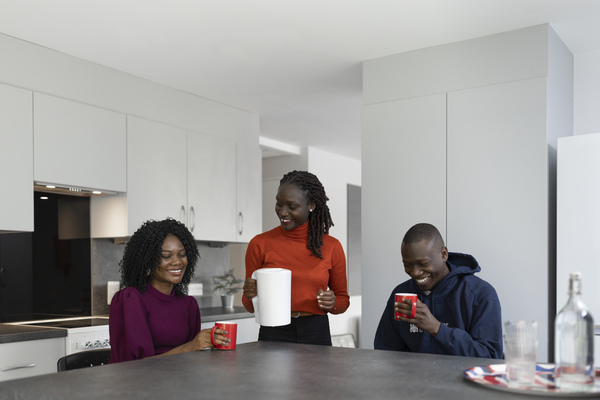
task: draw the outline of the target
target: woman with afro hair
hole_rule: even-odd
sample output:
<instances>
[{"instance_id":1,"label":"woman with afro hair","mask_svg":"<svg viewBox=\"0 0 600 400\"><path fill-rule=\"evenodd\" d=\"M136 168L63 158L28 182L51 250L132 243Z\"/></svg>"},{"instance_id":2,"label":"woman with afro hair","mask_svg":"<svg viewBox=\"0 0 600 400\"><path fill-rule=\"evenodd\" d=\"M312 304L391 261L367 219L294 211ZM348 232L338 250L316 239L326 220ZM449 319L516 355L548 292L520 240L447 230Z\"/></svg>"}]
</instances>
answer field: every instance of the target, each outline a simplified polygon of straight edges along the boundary
<instances>
[{"instance_id":1,"label":"woman with afro hair","mask_svg":"<svg viewBox=\"0 0 600 400\"><path fill-rule=\"evenodd\" d=\"M136 231L127 244L120 265L122 284L124 288L116 293L111 301L109 320L109 326L111 346L111 363L140 359L148 357L201 350L212 347L210 329L200 330L201 323L200 312L197 302L193 297L186 295L188 286L193 276L199 253L193 236L184 224L170 218L160 221L148 220ZM227 345L229 341L224 330L215 329L215 343Z\"/></svg>"},{"instance_id":2,"label":"woman with afro hair","mask_svg":"<svg viewBox=\"0 0 600 400\"><path fill-rule=\"evenodd\" d=\"M255 312L251 299L256 296L256 280L251 278L254 271L260 268L284 268L292 271L291 295L291 324L284 326L272 327L260 326L258 340L327 345L332 345L327 313L338 314L345 312L349 306L349 297L347 292L346 261L343 249L339 241L328 234L330 228L333 224L327 204L328 199L322 184L314 174L304 171L294 171L288 173L281 179L276 198L275 210L280 222L278 227L258 235L251 240L246 251L246 278L242 300L245 307L249 312Z\"/></svg>"}]
</instances>

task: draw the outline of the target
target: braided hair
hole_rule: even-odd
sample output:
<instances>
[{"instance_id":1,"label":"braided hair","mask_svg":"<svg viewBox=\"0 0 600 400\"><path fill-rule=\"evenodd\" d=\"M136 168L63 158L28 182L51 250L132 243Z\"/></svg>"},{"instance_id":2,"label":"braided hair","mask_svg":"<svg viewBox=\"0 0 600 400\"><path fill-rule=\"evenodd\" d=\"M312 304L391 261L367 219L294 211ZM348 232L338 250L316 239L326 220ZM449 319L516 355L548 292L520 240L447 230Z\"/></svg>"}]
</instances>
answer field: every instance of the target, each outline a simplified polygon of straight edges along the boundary
<instances>
[{"instance_id":1,"label":"braided hair","mask_svg":"<svg viewBox=\"0 0 600 400\"><path fill-rule=\"evenodd\" d=\"M183 277L180 283L174 285L174 293L180 297L187 293L188 285L193 277L197 260L200 258L198 249L193 236L184 224L171 218L160 221L150 220L145 222L133 235L127 244L122 259L119 263L123 287L136 287L141 293L145 293L149 275L153 269L159 266L161 261L162 245L167 235L171 234L177 237L184 246L188 263Z\"/></svg>"},{"instance_id":2,"label":"braided hair","mask_svg":"<svg viewBox=\"0 0 600 400\"><path fill-rule=\"evenodd\" d=\"M280 187L284 184L292 184L299 188L306 197L309 203L313 202L316 206L314 210L310 213L308 221L309 225L307 248L311 250L311 254L323 259L322 254L320 249L323 244L323 235L329 233L329 228L334 225L330 213L329 208L326 203L329 199L326 195L324 187L315 175L306 171L297 171L295 170L284 175L280 182Z\"/></svg>"}]
</instances>

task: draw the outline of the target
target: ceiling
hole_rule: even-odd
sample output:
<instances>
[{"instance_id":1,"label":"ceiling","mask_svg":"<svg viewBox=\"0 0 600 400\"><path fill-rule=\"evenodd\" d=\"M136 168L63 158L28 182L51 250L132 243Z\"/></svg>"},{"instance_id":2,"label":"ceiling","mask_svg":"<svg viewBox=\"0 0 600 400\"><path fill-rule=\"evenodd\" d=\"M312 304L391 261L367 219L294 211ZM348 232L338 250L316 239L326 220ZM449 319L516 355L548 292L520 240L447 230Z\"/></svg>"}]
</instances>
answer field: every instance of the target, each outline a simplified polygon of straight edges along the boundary
<instances>
[{"instance_id":1,"label":"ceiling","mask_svg":"<svg viewBox=\"0 0 600 400\"><path fill-rule=\"evenodd\" d=\"M0 33L12 36L260 115L262 137L275 149L310 146L360 160L361 68L362 61L421 48L473 38L549 22L574 54L600 50L600 1L590 0L244 0L1 0L0 5Z\"/></svg>"}]
</instances>

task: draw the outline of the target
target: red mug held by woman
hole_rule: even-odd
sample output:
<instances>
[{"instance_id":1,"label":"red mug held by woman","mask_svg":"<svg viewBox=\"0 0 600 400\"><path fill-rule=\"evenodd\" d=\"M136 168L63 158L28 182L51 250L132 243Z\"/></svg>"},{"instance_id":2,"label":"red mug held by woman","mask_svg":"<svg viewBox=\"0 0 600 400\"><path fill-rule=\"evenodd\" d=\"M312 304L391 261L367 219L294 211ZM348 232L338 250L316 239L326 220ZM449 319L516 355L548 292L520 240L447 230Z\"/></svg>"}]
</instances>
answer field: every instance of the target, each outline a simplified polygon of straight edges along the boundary
<instances>
[{"instance_id":1,"label":"red mug held by woman","mask_svg":"<svg viewBox=\"0 0 600 400\"><path fill-rule=\"evenodd\" d=\"M232 350L236 348L237 327L237 323L233 322L225 321L220 321L215 323L215 326L211 330L211 341L215 348L221 350ZM228 332L227 334L223 335L230 339L230 343L227 345L223 345L215 343L214 339L215 329L219 328Z\"/></svg>"}]
</instances>

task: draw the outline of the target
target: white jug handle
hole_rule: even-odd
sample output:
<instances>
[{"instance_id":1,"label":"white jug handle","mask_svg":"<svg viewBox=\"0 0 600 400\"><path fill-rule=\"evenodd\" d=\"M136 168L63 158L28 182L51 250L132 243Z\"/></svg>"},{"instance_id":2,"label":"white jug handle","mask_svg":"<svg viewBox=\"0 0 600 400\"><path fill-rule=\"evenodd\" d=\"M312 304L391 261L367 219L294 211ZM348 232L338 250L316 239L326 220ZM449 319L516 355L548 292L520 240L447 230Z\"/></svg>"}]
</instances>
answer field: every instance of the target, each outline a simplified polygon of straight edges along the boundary
<instances>
[{"instance_id":1,"label":"white jug handle","mask_svg":"<svg viewBox=\"0 0 600 400\"><path fill-rule=\"evenodd\" d=\"M258 295L253 298L252 297L252 302L254 310L255 318L255 322L259 324L260 326L259 306L259 302ZM258 271L254 271L251 277L253 279L257 279L256 276L256 272ZM258 280L257 282L257 287L258 285Z\"/></svg>"}]
</instances>

